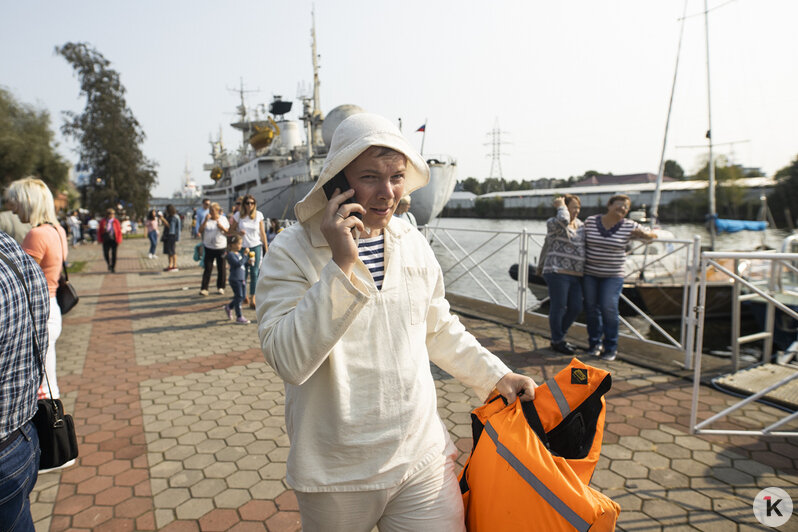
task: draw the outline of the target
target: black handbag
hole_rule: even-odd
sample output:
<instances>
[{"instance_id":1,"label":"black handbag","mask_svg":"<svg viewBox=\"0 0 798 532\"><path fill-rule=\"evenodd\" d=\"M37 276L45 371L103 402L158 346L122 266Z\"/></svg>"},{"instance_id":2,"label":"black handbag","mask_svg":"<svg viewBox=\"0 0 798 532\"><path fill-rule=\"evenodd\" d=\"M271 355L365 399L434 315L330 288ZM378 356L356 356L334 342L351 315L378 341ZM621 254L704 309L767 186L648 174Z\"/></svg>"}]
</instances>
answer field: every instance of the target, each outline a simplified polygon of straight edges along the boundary
<instances>
[{"instance_id":1,"label":"black handbag","mask_svg":"<svg viewBox=\"0 0 798 532\"><path fill-rule=\"evenodd\" d=\"M67 314L79 301L79 297L75 288L69 281L66 263L62 259L62 270L60 275L55 297L61 311L61 314ZM62 257L65 257L63 246L60 239L60 233L56 230L59 240L62 245Z\"/></svg>"},{"instance_id":2,"label":"black handbag","mask_svg":"<svg viewBox=\"0 0 798 532\"><path fill-rule=\"evenodd\" d=\"M49 382L44 366L43 354L38 346L38 337L27 285L21 273L15 264L8 259L4 254L0 253L0 258L14 271L25 291L33 334L33 345L36 357L39 363L39 368L45 379L50 397L38 400L38 409L32 420L37 430L41 449L39 469L47 469L60 466L78 457L78 447L73 417L65 413L60 399L53 399Z\"/></svg>"},{"instance_id":3,"label":"black handbag","mask_svg":"<svg viewBox=\"0 0 798 532\"><path fill-rule=\"evenodd\" d=\"M78 457L78 445L72 416L64 412L63 405L60 399L56 399L48 398L38 400L38 409L32 420L38 432L40 451L41 449L39 469L48 469L60 466Z\"/></svg>"},{"instance_id":4,"label":"black handbag","mask_svg":"<svg viewBox=\"0 0 798 532\"><path fill-rule=\"evenodd\" d=\"M62 314L68 313L79 301L79 297L73 285L69 282L66 264L64 262L56 293L56 300L60 308Z\"/></svg>"}]
</instances>

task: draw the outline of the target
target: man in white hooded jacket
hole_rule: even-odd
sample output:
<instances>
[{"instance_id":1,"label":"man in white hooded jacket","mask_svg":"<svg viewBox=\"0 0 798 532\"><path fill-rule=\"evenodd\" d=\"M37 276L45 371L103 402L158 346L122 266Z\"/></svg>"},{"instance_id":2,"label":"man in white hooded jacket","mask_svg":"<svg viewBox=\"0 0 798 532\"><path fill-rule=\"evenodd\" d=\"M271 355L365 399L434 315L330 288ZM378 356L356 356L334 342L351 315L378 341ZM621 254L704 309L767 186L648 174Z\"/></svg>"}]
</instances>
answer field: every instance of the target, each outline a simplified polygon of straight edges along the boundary
<instances>
[{"instance_id":1,"label":"man in white hooded jacket","mask_svg":"<svg viewBox=\"0 0 798 532\"><path fill-rule=\"evenodd\" d=\"M267 362L286 383L286 424L291 444L287 467L287 482L296 490L304 531L369 532L376 525L381 530L464 530L463 509L454 467L455 448L437 412L437 397L429 361L473 388L482 400L495 388L511 403L520 395L531 401L536 385L531 378L514 373L483 347L452 314L445 299L442 271L428 243L416 229L392 216L401 197L429 183L429 168L392 123L376 115L363 113L348 117L336 129L321 173L312 191L294 207L298 223L284 230L265 255L257 287L257 312L261 345ZM335 189L329 200L321 187L342 171L350 190Z\"/></svg>"}]
</instances>

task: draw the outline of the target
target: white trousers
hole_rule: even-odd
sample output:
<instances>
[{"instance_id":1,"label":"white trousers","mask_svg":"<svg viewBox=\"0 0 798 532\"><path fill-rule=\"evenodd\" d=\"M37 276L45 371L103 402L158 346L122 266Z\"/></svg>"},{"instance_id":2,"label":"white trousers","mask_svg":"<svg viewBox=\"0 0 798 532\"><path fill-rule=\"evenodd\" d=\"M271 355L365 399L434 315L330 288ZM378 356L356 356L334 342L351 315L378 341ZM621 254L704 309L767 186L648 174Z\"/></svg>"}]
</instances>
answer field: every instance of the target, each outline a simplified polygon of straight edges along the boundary
<instances>
[{"instance_id":1,"label":"white trousers","mask_svg":"<svg viewBox=\"0 0 798 532\"><path fill-rule=\"evenodd\" d=\"M318 493L296 492L304 532L371 532L375 526L382 532L415 532L424 531L447 532L465 532L464 513L461 495L455 472L453 456L441 457L396 487L383 490L351 492L328 492Z\"/></svg>"},{"instance_id":2,"label":"white trousers","mask_svg":"<svg viewBox=\"0 0 798 532\"><path fill-rule=\"evenodd\" d=\"M45 371L47 378L43 378L42 384L40 390L49 397L48 387L47 386L48 380L52 393L52 397L56 399L60 397L60 392L57 381L56 374L56 342L62 331L62 313L54 296L50 300L50 312L47 327L49 339L48 346L45 356Z\"/></svg>"}]
</instances>

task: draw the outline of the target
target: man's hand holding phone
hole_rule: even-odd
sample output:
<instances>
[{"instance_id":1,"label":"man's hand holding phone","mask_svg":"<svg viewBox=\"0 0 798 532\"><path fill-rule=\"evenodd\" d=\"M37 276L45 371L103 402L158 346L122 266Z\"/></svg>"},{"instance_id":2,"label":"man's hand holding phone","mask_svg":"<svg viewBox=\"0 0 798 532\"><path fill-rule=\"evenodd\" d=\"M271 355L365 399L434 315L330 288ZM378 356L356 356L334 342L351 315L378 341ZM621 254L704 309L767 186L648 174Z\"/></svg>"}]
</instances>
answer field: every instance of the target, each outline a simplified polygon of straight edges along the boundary
<instances>
[{"instance_id":1,"label":"man's hand holding phone","mask_svg":"<svg viewBox=\"0 0 798 532\"><path fill-rule=\"evenodd\" d=\"M342 192L336 187L329 198L321 224L321 231L331 248L333 259L336 263L347 276L351 274L353 266L358 257L357 236L365 229L361 218L366 211L360 204L353 202L355 191L351 189Z\"/></svg>"}]
</instances>

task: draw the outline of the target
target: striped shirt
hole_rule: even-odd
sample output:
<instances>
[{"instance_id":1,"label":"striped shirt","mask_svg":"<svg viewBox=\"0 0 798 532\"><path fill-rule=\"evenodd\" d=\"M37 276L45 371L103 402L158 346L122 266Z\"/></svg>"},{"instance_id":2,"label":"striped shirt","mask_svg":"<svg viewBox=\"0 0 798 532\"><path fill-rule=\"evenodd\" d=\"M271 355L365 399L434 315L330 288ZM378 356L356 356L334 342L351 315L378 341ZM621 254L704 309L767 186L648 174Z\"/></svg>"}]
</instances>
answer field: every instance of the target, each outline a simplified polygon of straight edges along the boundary
<instances>
[{"instance_id":1,"label":"striped shirt","mask_svg":"<svg viewBox=\"0 0 798 532\"><path fill-rule=\"evenodd\" d=\"M19 269L28 288L32 309L29 308L25 290L15 272L4 262L0 260L0 367L2 371L0 382L0 440L5 438L32 418L37 408L37 392L41 376L41 362L37 360L33 341L35 328L40 355L44 356L48 346L47 320L49 315L49 297L46 280L42 271L30 256L23 251L17 242L5 233L0 232L0 252ZM36 322L31 323L31 309Z\"/></svg>"},{"instance_id":2,"label":"striped shirt","mask_svg":"<svg viewBox=\"0 0 798 532\"><path fill-rule=\"evenodd\" d=\"M359 257L369 269L376 285L377 289L381 289L384 277L384 233L376 237L360 239L358 243L358 249Z\"/></svg>"},{"instance_id":3,"label":"striped shirt","mask_svg":"<svg viewBox=\"0 0 798 532\"><path fill-rule=\"evenodd\" d=\"M623 277L624 267L626 256L626 247L630 240L632 232L640 227L638 223L626 218L622 220L610 229L605 229L601 222L602 215L598 214L587 218L585 222L586 258L584 269L584 274L599 277Z\"/></svg>"}]
</instances>

